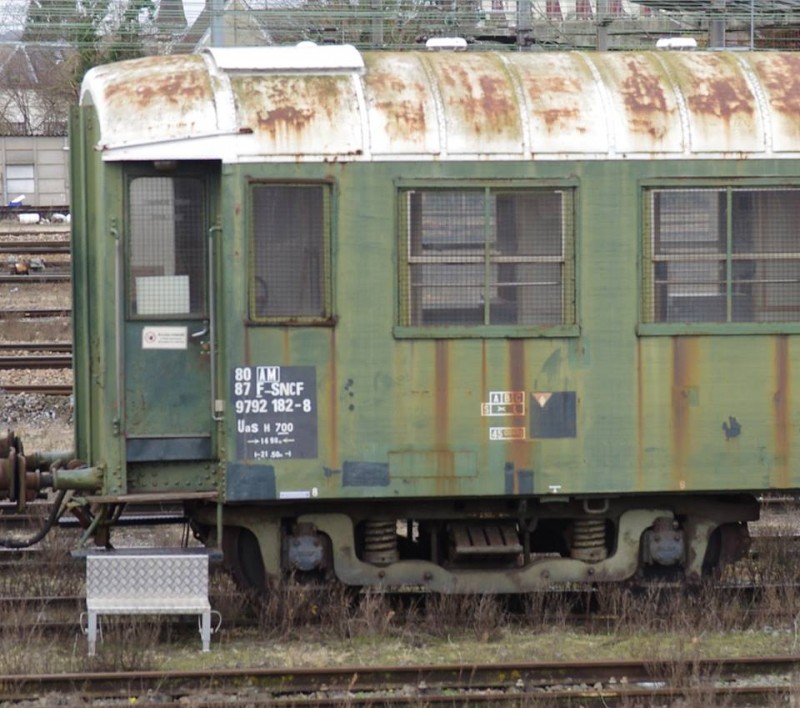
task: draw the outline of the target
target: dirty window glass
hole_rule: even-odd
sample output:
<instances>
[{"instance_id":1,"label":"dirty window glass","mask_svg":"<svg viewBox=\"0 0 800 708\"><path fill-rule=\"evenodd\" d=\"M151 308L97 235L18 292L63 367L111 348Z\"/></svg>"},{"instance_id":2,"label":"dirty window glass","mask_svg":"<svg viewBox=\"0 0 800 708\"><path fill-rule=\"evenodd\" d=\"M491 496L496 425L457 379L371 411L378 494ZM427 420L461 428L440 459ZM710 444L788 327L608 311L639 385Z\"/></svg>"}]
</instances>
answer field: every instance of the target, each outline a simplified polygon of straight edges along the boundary
<instances>
[{"instance_id":1,"label":"dirty window glass","mask_svg":"<svg viewBox=\"0 0 800 708\"><path fill-rule=\"evenodd\" d=\"M322 319L328 316L326 236L329 220L329 188L325 185L254 185L252 189L252 222L253 256L251 262L250 311L252 319Z\"/></svg>"},{"instance_id":2,"label":"dirty window glass","mask_svg":"<svg viewBox=\"0 0 800 708\"><path fill-rule=\"evenodd\" d=\"M30 164L26 165L6 165L6 193L7 201L11 201L28 195L30 202L32 196L35 192L36 182L34 165Z\"/></svg>"},{"instance_id":3,"label":"dirty window glass","mask_svg":"<svg viewBox=\"0 0 800 708\"><path fill-rule=\"evenodd\" d=\"M575 323L573 262L572 253L574 239L571 190L500 190L477 188L473 189L414 189L401 192L401 324L410 326L501 325L542 326Z\"/></svg>"},{"instance_id":4,"label":"dirty window glass","mask_svg":"<svg viewBox=\"0 0 800 708\"><path fill-rule=\"evenodd\" d=\"M202 179L188 177L154 176L133 178L129 185L128 291L130 312L133 317L182 318L188 316L206 316L206 280L205 273L206 227L205 185Z\"/></svg>"},{"instance_id":5,"label":"dirty window glass","mask_svg":"<svg viewBox=\"0 0 800 708\"><path fill-rule=\"evenodd\" d=\"M646 191L645 208L646 233L643 313L645 322L681 323L722 323L795 322L800 320L800 247L796 227L800 220L800 188L725 188L702 189L651 189Z\"/></svg>"}]
</instances>

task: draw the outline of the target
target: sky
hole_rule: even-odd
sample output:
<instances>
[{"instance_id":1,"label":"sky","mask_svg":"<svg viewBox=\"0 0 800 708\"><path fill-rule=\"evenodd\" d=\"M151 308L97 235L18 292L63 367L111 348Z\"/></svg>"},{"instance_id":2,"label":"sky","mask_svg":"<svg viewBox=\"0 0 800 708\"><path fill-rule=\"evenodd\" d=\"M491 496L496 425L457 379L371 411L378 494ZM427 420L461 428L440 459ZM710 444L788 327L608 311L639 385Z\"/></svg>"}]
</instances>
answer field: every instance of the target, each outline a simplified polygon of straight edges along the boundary
<instances>
[{"instance_id":1,"label":"sky","mask_svg":"<svg viewBox=\"0 0 800 708\"><path fill-rule=\"evenodd\" d=\"M205 5L205 0L183 0L184 11L185 13L188 25L191 26L195 19L200 13ZM4 0L0 0L1 3Z\"/></svg>"},{"instance_id":2,"label":"sky","mask_svg":"<svg viewBox=\"0 0 800 708\"><path fill-rule=\"evenodd\" d=\"M20 33L24 24L25 15L29 0L0 0L0 40L18 39ZM191 25L202 10L205 4L205 0L182 0L188 24Z\"/></svg>"},{"instance_id":3,"label":"sky","mask_svg":"<svg viewBox=\"0 0 800 708\"><path fill-rule=\"evenodd\" d=\"M5 38L8 33L20 30L24 20L24 15L27 4L27 0L0 0L0 39Z\"/></svg>"}]
</instances>

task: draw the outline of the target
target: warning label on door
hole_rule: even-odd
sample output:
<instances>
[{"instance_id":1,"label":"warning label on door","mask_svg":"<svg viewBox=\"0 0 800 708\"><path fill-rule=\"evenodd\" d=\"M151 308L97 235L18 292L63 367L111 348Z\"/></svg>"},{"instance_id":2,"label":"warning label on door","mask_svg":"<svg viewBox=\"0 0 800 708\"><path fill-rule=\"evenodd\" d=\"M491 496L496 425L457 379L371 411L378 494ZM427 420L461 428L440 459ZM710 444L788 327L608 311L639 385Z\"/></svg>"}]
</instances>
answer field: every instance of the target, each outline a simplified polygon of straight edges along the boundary
<instances>
[{"instance_id":1,"label":"warning label on door","mask_svg":"<svg viewBox=\"0 0 800 708\"><path fill-rule=\"evenodd\" d=\"M188 337L187 327L175 326L145 326L142 331L142 349L187 349Z\"/></svg>"},{"instance_id":2,"label":"warning label on door","mask_svg":"<svg viewBox=\"0 0 800 708\"><path fill-rule=\"evenodd\" d=\"M314 367L242 366L233 368L231 385L233 406L236 415L237 451L239 459L273 460L317 457L317 424L316 373Z\"/></svg>"}]
</instances>

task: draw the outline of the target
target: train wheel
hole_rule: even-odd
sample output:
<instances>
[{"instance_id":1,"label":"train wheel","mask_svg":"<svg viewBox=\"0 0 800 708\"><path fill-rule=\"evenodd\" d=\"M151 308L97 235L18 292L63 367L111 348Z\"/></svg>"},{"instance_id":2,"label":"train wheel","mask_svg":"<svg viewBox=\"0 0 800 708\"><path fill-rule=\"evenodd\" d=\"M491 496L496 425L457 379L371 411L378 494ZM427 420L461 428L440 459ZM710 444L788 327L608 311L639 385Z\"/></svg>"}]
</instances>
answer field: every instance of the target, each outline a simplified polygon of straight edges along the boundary
<instances>
[{"instance_id":1,"label":"train wheel","mask_svg":"<svg viewBox=\"0 0 800 708\"><path fill-rule=\"evenodd\" d=\"M244 589L257 591L258 593L265 594L267 587L266 576L258 540L254 534L246 528L235 526L225 526L223 540L223 551L226 564L230 569L236 582Z\"/></svg>"}]
</instances>

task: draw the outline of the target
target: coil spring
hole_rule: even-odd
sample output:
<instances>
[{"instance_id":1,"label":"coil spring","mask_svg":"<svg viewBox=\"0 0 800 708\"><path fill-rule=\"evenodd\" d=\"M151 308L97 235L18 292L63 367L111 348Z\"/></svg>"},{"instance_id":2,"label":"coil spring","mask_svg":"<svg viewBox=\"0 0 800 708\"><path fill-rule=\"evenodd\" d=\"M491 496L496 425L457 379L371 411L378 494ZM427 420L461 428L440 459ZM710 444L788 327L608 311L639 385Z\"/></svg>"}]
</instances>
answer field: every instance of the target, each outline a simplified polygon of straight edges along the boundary
<instances>
[{"instance_id":1,"label":"coil spring","mask_svg":"<svg viewBox=\"0 0 800 708\"><path fill-rule=\"evenodd\" d=\"M364 560L375 565L387 565L399 560L399 553L397 544L396 521L374 520L367 520L365 524L364 551Z\"/></svg>"},{"instance_id":2,"label":"coil spring","mask_svg":"<svg viewBox=\"0 0 800 708\"><path fill-rule=\"evenodd\" d=\"M573 536L570 554L572 558L589 562L597 562L607 557L607 550L605 544L605 521L601 518L590 518L588 519L576 519L573 524Z\"/></svg>"}]
</instances>

